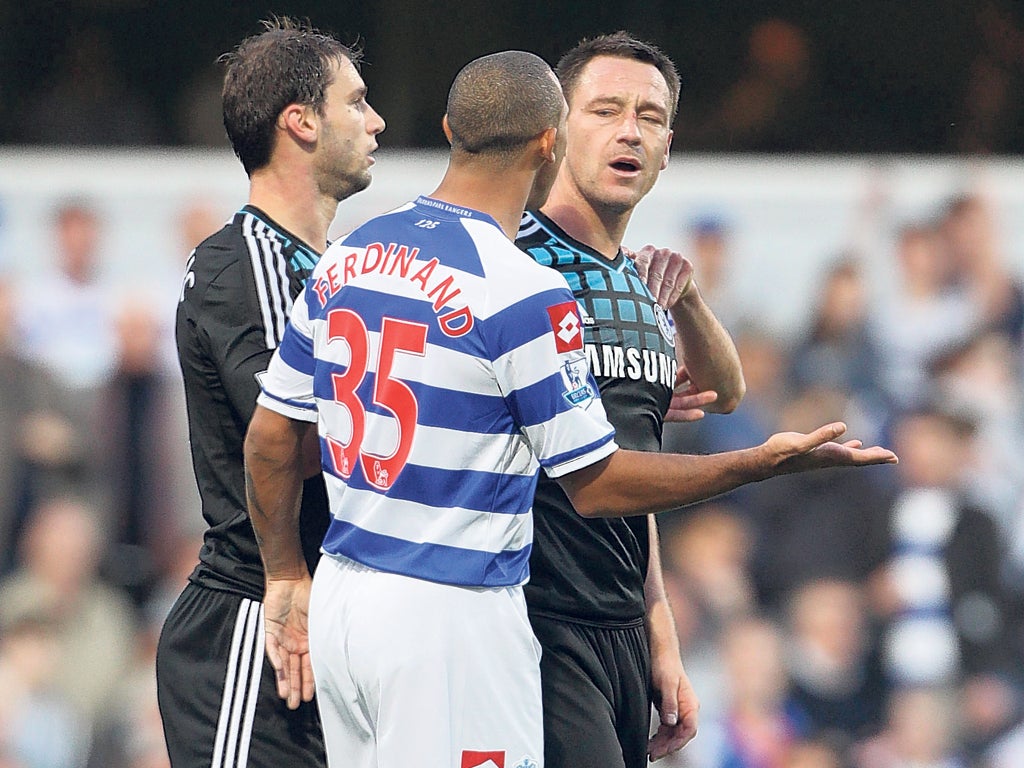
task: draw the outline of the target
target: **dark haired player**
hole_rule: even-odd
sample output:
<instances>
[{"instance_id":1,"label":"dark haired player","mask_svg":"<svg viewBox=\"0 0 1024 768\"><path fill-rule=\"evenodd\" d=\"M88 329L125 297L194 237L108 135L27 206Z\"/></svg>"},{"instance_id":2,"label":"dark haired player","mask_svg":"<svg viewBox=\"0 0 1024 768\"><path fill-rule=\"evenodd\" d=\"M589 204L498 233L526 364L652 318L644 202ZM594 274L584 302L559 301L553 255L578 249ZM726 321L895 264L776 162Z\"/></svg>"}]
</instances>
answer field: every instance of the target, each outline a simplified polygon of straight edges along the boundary
<instances>
[{"instance_id":1,"label":"dark haired player","mask_svg":"<svg viewBox=\"0 0 1024 768\"><path fill-rule=\"evenodd\" d=\"M733 410L745 391L738 356L728 335L704 303L693 281L692 267L677 254L645 248L635 264L622 249L622 239L632 212L667 164L680 86L675 66L661 51L622 32L582 42L563 56L556 68L569 106L567 155L546 205L524 216L517 243L538 262L562 272L571 286L583 317L587 356L620 447L659 452L663 421L677 382L677 359L691 385L676 405L721 412ZM697 730L697 700L682 667L677 638L663 587L654 516L590 519L579 516L559 484L541 475L535 502L535 540L526 592L531 621L544 650L541 663L545 714L545 753L547 768L638 768L683 746ZM662 722L649 744L651 684ZM654 297L643 282L649 265L656 274L650 281Z\"/></svg>"},{"instance_id":2,"label":"dark haired player","mask_svg":"<svg viewBox=\"0 0 1024 768\"><path fill-rule=\"evenodd\" d=\"M282 337L293 302L327 245L327 234L339 201L367 187L382 120L366 102L366 89L356 68L359 54L309 26L283 19L265 23L265 31L244 41L225 59L227 67L223 90L224 122L230 141L251 182L248 202L225 227L199 245L189 258L177 316L176 337L185 387L193 462L207 527L198 565L164 623L157 654L158 699L172 768L320 766L327 764L316 705L306 704L293 711L276 695L274 674L264 655L263 609L264 573L245 501L242 443L259 391L258 380ZM313 569L329 519L323 483L314 465L302 493L302 538L306 567Z\"/></svg>"}]
</instances>

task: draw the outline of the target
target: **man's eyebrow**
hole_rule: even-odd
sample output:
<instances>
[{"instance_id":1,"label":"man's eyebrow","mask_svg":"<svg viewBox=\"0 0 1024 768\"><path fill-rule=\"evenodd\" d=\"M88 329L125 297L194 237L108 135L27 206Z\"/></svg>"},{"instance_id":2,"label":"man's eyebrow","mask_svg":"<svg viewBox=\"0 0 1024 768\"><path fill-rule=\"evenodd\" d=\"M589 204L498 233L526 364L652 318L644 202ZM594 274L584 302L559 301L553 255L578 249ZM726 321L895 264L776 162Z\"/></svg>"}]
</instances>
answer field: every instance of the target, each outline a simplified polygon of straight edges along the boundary
<instances>
[{"instance_id":1,"label":"man's eyebrow","mask_svg":"<svg viewBox=\"0 0 1024 768\"><path fill-rule=\"evenodd\" d=\"M606 105L623 106L631 101L625 97L613 95L602 95L590 99L586 104L587 107L592 107ZM638 111L655 111L666 117L670 114L668 107L652 100L641 100L638 105Z\"/></svg>"},{"instance_id":2,"label":"man's eyebrow","mask_svg":"<svg viewBox=\"0 0 1024 768\"><path fill-rule=\"evenodd\" d=\"M587 103L588 106L592 106L602 104L610 104L620 106L626 102L625 98L620 96L606 95L591 98Z\"/></svg>"}]
</instances>

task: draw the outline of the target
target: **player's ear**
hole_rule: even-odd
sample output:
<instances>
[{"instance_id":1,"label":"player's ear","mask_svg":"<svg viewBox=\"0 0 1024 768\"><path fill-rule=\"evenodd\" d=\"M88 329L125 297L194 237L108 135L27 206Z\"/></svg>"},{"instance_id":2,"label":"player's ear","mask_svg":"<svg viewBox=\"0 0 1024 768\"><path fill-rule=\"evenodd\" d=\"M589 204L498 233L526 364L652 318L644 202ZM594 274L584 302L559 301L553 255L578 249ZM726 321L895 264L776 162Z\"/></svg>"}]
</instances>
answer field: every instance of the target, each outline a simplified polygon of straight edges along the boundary
<instances>
[{"instance_id":1,"label":"player's ear","mask_svg":"<svg viewBox=\"0 0 1024 768\"><path fill-rule=\"evenodd\" d=\"M450 127L447 114L445 114L442 119L442 128L447 140L450 146L452 143L452 131Z\"/></svg>"},{"instance_id":2,"label":"player's ear","mask_svg":"<svg viewBox=\"0 0 1024 768\"><path fill-rule=\"evenodd\" d=\"M300 141L310 143L315 142L318 137L319 124L315 110L311 106L294 103L285 106L279 115L277 123L279 128L287 132Z\"/></svg>"},{"instance_id":3,"label":"player's ear","mask_svg":"<svg viewBox=\"0 0 1024 768\"><path fill-rule=\"evenodd\" d=\"M538 136L537 140L538 152L545 161L553 163L557 161L557 150L558 132L556 127L551 127L546 129Z\"/></svg>"},{"instance_id":4,"label":"player's ear","mask_svg":"<svg viewBox=\"0 0 1024 768\"><path fill-rule=\"evenodd\" d=\"M665 152L661 162L660 170L665 170L669 162L671 145L674 132L669 130L667 138Z\"/></svg>"}]
</instances>

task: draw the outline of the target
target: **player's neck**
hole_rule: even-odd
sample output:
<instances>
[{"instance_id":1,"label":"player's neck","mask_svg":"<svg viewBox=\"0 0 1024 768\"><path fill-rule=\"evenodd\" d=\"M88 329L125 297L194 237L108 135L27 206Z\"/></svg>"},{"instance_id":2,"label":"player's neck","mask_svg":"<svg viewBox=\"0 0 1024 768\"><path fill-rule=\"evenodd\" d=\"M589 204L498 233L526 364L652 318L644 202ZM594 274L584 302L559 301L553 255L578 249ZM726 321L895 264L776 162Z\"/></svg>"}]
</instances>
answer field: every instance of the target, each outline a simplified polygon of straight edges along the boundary
<instances>
[{"instance_id":1,"label":"player's neck","mask_svg":"<svg viewBox=\"0 0 1024 768\"><path fill-rule=\"evenodd\" d=\"M571 237L593 249L610 260L614 260L619 252L630 217L631 211L625 213L602 209L593 205L578 193L574 193L556 183L541 211Z\"/></svg>"},{"instance_id":2,"label":"player's neck","mask_svg":"<svg viewBox=\"0 0 1024 768\"><path fill-rule=\"evenodd\" d=\"M431 196L457 206L478 210L491 216L498 224L509 239L515 240L532 182L532 176L510 169L503 173L497 173L473 167L468 164L454 165L449 167L441 183Z\"/></svg>"},{"instance_id":3,"label":"player's neck","mask_svg":"<svg viewBox=\"0 0 1024 768\"><path fill-rule=\"evenodd\" d=\"M276 222L319 253L326 251L328 230L337 210L337 201L321 194L313 180L299 172L290 175L269 167L254 173L250 180L249 204L258 207Z\"/></svg>"}]
</instances>

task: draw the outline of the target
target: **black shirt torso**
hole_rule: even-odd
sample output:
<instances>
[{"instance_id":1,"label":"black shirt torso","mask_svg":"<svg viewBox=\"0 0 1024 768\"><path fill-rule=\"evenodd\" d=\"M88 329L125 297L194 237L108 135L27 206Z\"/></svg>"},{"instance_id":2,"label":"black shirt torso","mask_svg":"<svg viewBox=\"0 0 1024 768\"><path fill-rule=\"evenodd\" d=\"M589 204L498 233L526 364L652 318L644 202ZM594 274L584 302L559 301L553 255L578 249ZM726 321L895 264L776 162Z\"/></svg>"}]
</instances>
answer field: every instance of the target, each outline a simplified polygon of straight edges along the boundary
<instances>
[{"instance_id":1,"label":"black shirt torso","mask_svg":"<svg viewBox=\"0 0 1024 768\"><path fill-rule=\"evenodd\" d=\"M244 207L222 229L200 244L189 258L176 319L176 342L185 390L193 465L207 526L199 562L190 579L195 583L261 600L264 589L264 571L247 511L243 470L243 442L259 391L257 376L265 370L283 334L291 306L319 258L316 252L251 205ZM300 521L304 553L312 571L330 518L323 479L318 475L304 483Z\"/></svg>"},{"instance_id":2,"label":"black shirt torso","mask_svg":"<svg viewBox=\"0 0 1024 768\"><path fill-rule=\"evenodd\" d=\"M656 305L630 261L621 251L612 261L572 238L539 212L525 214L516 244L538 262L562 272L573 291L584 323L586 352L609 419L616 429L616 441L623 449L660 451L663 417L668 407L675 376L674 328L662 309ZM645 615L644 585L649 557L649 530L646 516L608 519L586 519L577 514L560 486L541 473L534 505L534 543L530 561L531 577L525 588L529 612L602 625L633 623Z\"/></svg>"}]
</instances>

